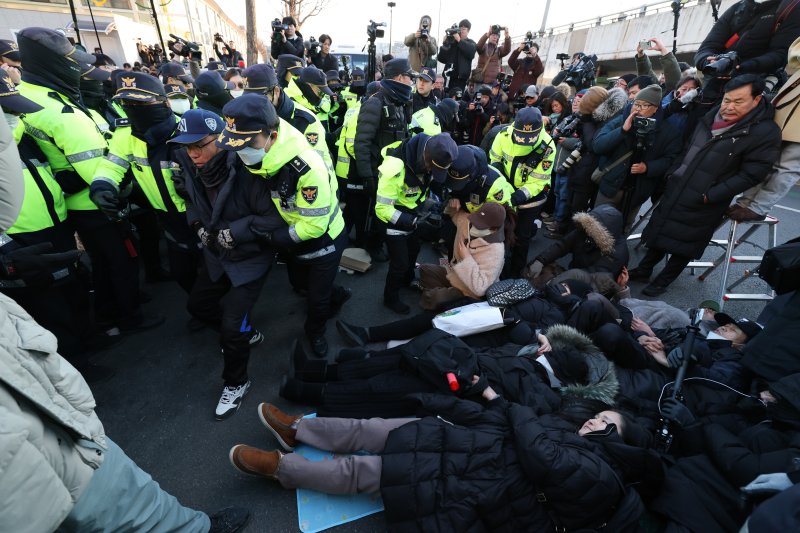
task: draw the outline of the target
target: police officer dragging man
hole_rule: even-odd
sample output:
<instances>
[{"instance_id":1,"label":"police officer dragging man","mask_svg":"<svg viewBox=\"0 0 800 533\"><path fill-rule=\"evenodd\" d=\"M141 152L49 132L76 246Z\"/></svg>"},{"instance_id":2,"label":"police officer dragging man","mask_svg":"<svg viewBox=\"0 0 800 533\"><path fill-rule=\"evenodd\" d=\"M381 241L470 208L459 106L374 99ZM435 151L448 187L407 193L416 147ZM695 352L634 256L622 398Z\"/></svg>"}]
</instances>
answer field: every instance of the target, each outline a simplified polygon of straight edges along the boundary
<instances>
[{"instance_id":1,"label":"police officer dragging man","mask_svg":"<svg viewBox=\"0 0 800 533\"><path fill-rule=\"evenodd\" d=\"M440 191L446 179L448 169L458 154L456 143L449 134L441 134L431 137L425 134L419 134L396 145L391 145L384 150L384 160L380 166L375 209L378 218L386 224L386 241L389 254L389 268L384 289L384 305L397 313L408 314L411 308L400 300L399 290L413 281L416 259L420 249L420 240L418 231L430 215L430 203L426 203L432 186L436 184Z\"/></svg>"},{"instance_id":2,"label":"police officer dragging man","mask_svg":"<svg viewBox=\"0 0 800 533\"><path fill-rule=\"evenodd\" d=\"M510 200L511 205L517 208L516 242L512 250L512 255L504 270L504 277L519 277L526 263L530 240L535 234L536 227L534 223L541 212L546 200L555 153L554 143L542 126L542 115L538 108L528 106L518 112L513 123L498 133L492 145L489 155L490 163L497 168L515 189Z\"/></svg>"},{"instance_id":3,"label":"police officer dragging man","mask_svg":"<svg viewBox=\"0 0 800 533\"><path fill-rule=\"evenodd\" d=\"M336 181L320 156L309 144L305 136L277 116L273 105L266 97L254 94L246 94L226 105L223 111L226 124L218 142L223 150L236 151L250 172L265 179L271 191L272 200L287 226L276 230L265 228L254 222L249 228L267 244L287 256L287 268L291 284L295 289L306 293L308 307L304 330L314 353L321 358L327 354L328 346L324 335L327 320L332 317L350 296L350 291L334 284L340 259L347 242L343 219L339 207Z\"/></svg>"}]
</instances>

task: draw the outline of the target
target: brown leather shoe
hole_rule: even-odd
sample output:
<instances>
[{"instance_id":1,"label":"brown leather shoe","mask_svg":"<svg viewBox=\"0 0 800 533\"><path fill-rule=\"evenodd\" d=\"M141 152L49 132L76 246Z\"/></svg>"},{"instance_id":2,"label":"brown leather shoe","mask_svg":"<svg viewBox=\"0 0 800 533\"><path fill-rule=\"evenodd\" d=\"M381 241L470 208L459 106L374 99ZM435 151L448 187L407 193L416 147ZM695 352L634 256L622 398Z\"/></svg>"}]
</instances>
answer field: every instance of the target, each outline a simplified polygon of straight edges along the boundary
<instances>
[{"instance_id":1,"label":"brown leather shoe","mask_svg":"<svg viewBox=\"0 0 800 533\"><path fill-rule=\"evenodd\" d=\"M292 427L302 418L302 415L290 415L283 412L274 405L266 403L261 403L258 407L258 414L264 426L274 435L281 445L286 451L293 451L298 442L296 439L296 427Z\"/></svg>"},{"instance_id":2,"label":"brown leather shoe","mask_svg":"<svg viewBox=\"0 0 800 533\"><path fill-rule=\"evenodd\" d=\"M246 445L240 444L233 447L229 453L229 458L233 466L242 473L263 477L268 479L277 480L277 474L281 458L285 455L278 450L265 451Z\"/></svg>"},{"instance_id":3,"label":"brown leather shoe","mask_svg":"<svg viewBox=\"0 0 800 533\"><path fill-rule=\"evenodd\" d=\"M729 208L727 213L728 217L737 222L744 222L761 221L765 219L765 215L760 215L748 208L743 206L736 205Z\"/></svg>"}]
</instances>

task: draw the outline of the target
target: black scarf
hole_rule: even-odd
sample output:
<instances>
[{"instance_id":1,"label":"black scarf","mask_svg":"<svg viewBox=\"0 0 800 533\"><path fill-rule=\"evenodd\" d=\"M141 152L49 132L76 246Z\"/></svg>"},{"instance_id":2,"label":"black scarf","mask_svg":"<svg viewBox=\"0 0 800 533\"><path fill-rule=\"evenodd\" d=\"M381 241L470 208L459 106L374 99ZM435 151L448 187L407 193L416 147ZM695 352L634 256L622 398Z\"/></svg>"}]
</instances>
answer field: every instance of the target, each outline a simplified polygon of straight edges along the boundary
<instances>
[{"instance_id":1,"label":"black scarf","mask_svg":"<svg viewBox=\"0 0 800 533\"><path fill-rule=\"evenodd\" d=\"M80 90L81 69L77 63L63 56L59 55L35 41L22 36L18 36L18 42L21 53L25 60L24 70L22 74L22 79L27 82L52 89L68 97L73 104L82 105Z\"/></svg>"},{"instance_id":2,"label":"black scarf","mask_svg":"<svg viewBox=\"0 0 800 533\"><path fill-rule=\"evenodd\" d=\"M227 162L228 151L222 150L210 159L202 168L198 168L196 175L207 189L212 189L218 187L227 178L229 169Z\"/></svg>"},{"instance_id":3,"label":"black scarf","mask_svg":"<svg viewBox=\"0 0 800 533\"><path fill-rule=\"evenodd\" d=\"M166 141L171 135L177 125L174 115L169 107L164 103L151 106L128 106L122 105L131 123L131 131L134 136L154 145Z\"/></svg>"},{"instance_id":4,"label":"black scarf","mask_svg":"<svg viewBox=\"0 0 800 533\"><path fill-rule=\"evenodd\" d=\"M89 80L81 78L80 83L80 90L84 105L88 108L97 111L102 114L104 108L104 104L106 100L106 96L104 92L102 82L94 80Z\"/></svg>"},{"instance_id":5,"label":"black scarf","mask_svg":"<svg viewBox=\"0 0 800 533\"><path fill-rule=\"evenodd\" d=\"M322 93L318 94L314 93L309 84L300 82L297 82L297 85L303 95L310 104L316 108L318 108L322 100Z\"/></svg>"},{"instance_id":6,"label":"black scarf","mask_svg":"<svg viewBox=\"0 0 800 533\"><path fill-rule=\"evenodd\" d=\"M207 102L213 106L221 110L225 105L233 99L233 98L227 90L224 90L219 93L212 95L207 95L199 97L199 100Z\"/></svg>"},{"instance_id":7,"label":"black scarf","mask_svg":"<svg viewBox=\"0 0 800 533\"><path fill-rule=\"evenodd\" d=\"M401 158L405 161L407 167L412 171L418 182L422 185L428 185L426 177L427 173L424 162L424 149L426 142L430 137L421 135L415 135L403 143L402 148L402 154Z\"/></svg>"},{"instance_id":8,"label":"black scarf","mask_svg":"<svg viewBox=\"0 0 800 533\"><path fill-rule=\"evenodd\" d=\"M394 104L403 105L410 101L412 97L412 86L406 84L395 80L386 79L380 81L381 89Z\"/></svg>"}]
</instances>

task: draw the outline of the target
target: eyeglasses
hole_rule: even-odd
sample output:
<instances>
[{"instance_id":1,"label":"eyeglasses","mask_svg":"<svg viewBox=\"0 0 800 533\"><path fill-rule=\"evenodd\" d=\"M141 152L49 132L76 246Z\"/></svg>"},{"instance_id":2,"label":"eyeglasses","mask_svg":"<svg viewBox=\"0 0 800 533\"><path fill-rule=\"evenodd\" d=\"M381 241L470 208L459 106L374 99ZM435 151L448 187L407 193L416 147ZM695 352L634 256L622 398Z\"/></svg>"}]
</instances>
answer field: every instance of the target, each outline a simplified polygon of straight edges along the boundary
<instances>
[{"instance_id":1,"label":"eyeglasses","mask_svg":"<svg viewBox=\"0 0 800 533\"><path fill-rule=\"evenodd\" d=\"M212 143L216 140L216 138L212 138L212 139L208 141L201 145L196 143L194 143L186 145L187 152L188 151L201 151L207 146Z\"/></svg>"},{"instance_id":2,"label":"eyeglasses","mask_svg":"<svg viewBox=\"0 0 800 533\"><path fill-rule=\"evenodd\" d=\"M635 102L632 107L635 109L647 109L651 107L657 107L654 105L649 103L639 102Z\"/></svg>"}]
</instances>

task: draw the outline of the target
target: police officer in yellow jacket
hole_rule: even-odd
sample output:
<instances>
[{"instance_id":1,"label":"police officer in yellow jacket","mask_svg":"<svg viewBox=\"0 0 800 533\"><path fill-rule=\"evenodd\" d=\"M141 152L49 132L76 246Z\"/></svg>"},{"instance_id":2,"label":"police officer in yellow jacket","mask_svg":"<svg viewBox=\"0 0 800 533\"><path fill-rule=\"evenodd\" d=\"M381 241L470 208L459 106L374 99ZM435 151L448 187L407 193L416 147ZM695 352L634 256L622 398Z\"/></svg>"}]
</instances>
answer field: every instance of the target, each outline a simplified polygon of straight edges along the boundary
<instances>
[{"instance_id":1,"label":"police officer in yellow jacket","mask_svg":"<svg viewBox=\"0 0 800 533\"><path fill-rule=\"evenodd\" d=\"M378 170L378 181L375 211L378 218L387 224L386 241L389 254L389 268L384 289L384 305L399 314L409 314L410 307L402 302L399 295L400 288L413 282L416 259L420 249L420 240L416 232L418 226L430 214L425 212L424 205L433 184L443 185L449 168L457 156L457 145L449 134L440 134L432 137L420 134L394 145L390 145L384 151L384 158Z\"/></svg>"},{"instance_id":2,"label":"police officer in yellow jacket","mask_svg":"<svg viewBox=\"0 0 800 533\"><path fill-rule=\"evenodd\" d=\"M131 125L117 128L109 144L108 153L97 169L91 187L91 196L100 209L113 216L120 211L129 191L133 191L137 205L149 205L155 210L164 229L171 275L186 292L190 292L196 278L200 253L197 239L187 222L185 201L176 191L173 175L181 171L173 162L173 152L177 147L166 142L174 135L180 120L171 110L162 83L156 78L142 72L131 72L118 75L120 85L113 99L121 101ZM133 184L126 175L133 175Z\"/></svg>"},{"instance_id":3,"label":"police officer in yellow jacket","mask_svg":"<svg viewBox=\"0 0 800 533\"><path fill-rule=\"evenodd\" d=\"M453 133L456 125L459 120L458 114L459 108L459 104L450 97L434 105L425 107L415 112L411 117L410 130L413 134L423 132L429 135L435 135L442 132Z\"/></svg>"},{"instance_id":4,"label":"police officer in yellow jacket","mask_svg":"<svg viewBox=\"0 0 800 533\"><path fill-rule=\"evenodd\" d=\"M541 212L547 196L555 153L554 143L542 126L542 115L538 108L528 107L518 112L513 123L498 133L491 147L489 155L490 163L500 171L515 190L511 197L511 205L517 207L518 219L516 229L516 243L513 249L511 259L504 270L504 277L519 277L526 263L530 240L535 235L536 227L534 223Z\"/></svg>"},{"instance_id":5,"label":"police officer in yellow jacket","mask_svg":"<svg viewBox=\"0 0 800 533\"><path fill-rule=\"evenodd\" d=\"M251 173L264 177L269 182L273 201L288 227L270 231L251 225L251 230L271 246L283 251L288 257L288 271L291 283L295 289L306 292L308 304L305 332L315 354L321 357L327 354L328 346L324 336L326 323L350 296L350 291L334 285L340 259L347 242L343 219L339 209L335 180L319 155L308 143L304 135L279 118L271 102L264 95L246 94L225 105L223 111L226 125L217 142L225 150L236 151Z\"/></svg>"},{"instance_id":6,"label":"police officer in yellow jacket","mask_svg":"<svg viewBox=\"0 0 800 533\"><path fill-rule=\"evenodd\" d=\"M16 221L6 232L0 235L0 290L15 300L41 324L57 337L60 353L83 372L87 371L86 345L90 332L88 292L81 287L76 278L76 262L79 255L72 232L66 223L67 211L64 193L54 178L47 160L32 137L26 134L19 120L20 114L35 113L43 108L20 95L6 72L0 70L0 105L4 114L4 120L13 131L9 150L18 150L22 173L24 194ZM101 376L88 374L87 379Z\"/></svg>"},{"instance_id":7,"label":"police officer in yellow jacket","mask_svg":"<svg viewBox=\"0 0 800 533\"><path fill-rule=\"evenodd\" d=\"M315 114L327 132L328 128L328 115L331 109L331 99L334 94L328 85L325 73L313 66L308 66L299 71L295 70L296 77L290 80L284 91L296 104Z\"/></svg>"},{"instance_id":8,"label":"police officer in yellow jacket","mask_svg":"<svg viewBox=\"0 0 800 533\"><path fill-rule=\"evenodd\" d=\"M92 261L92 274L95 293L95 312L97 321L111 329L115 327L130 332L156 326L165 320L163 316L145 316L140 305L139 296L138 261L128 225L109 220L89 198L89 187L107 148L107 143L92 114L82 105L79 92L81 65L92 63L95 58L76 49L61 33L45 28L26 28L17 33L23 68L23 81L19 88L21 94L42 106L43 110L25 115L23 121L26 132L34 138L49 162L53 174L65 194L70 223L77 231Z\"/></svg>"},{"instance_id":9,"label":"police officer in yellow jacket","mask_svg":"<svg viewBox=\"0 0 800 533\"><path fill-rule=\"evenodd\" d=\"M515 190L496 168L489 165L484 151L473 145L460 145L458 149L458 156L449 169L445 185L449 192L449 200L458 200L460 208L470 213L476 212L486 203L497 203L511 207L511 198Z\"/></svg>"}]
</instances>

